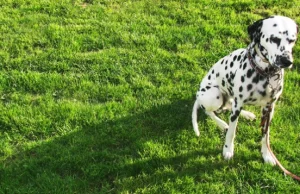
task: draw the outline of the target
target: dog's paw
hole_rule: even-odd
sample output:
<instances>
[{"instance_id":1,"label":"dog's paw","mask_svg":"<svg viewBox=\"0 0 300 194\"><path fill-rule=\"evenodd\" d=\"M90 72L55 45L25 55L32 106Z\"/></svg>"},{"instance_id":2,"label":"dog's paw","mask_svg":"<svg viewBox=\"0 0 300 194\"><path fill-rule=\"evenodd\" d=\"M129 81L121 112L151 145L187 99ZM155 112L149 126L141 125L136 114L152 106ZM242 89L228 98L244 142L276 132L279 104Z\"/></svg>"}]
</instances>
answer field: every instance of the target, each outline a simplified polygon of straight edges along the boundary
<instances>
[{"instance_id":1,"label":"dog's paw","mask_svg":"<svg viewBox=\"0 0 300 194\"><path fill-rule=\"evenodd\" d=\"M252 112L242 110L241 115L242 116L246 119L251 121L256 119L256 118L255 114L251 113Z\"/></svg>"},{"instance_id":2,"label":"dog's paw","mask_svg":"<svg viewBox=\"0 0 300 194\"><path fill-rule=\"evenodd\" d=\"M233 145L231 146L224 145L223 151L223 155L224 159L229 160L233 157L234 154L233 149Z\"/></svg>"},{"instance_id":3,"label":"dog's paw","mask_svg":"<svg viewBox=\"0 0 300 194\"><path fill-rule=\"evenodd\" d=\"M229 127L227 123L223 122L218 122L217 124L219 128L225 132L227 132L227 131Z\"/></svg>"},{"instance_id":4,"label":"dog's paw","mask_svg":"<svg viewBox=\"0 0 300 194\"><path fill-rule=\"evenodd\" d=\"M233 152L224 152L226 153L223 152L224 159L226 160L230 160L233 156Z\"/></svg>"},{"instance_id":5,"label":"dog's paw","mask_svg":"<svg viewBox=\"0 0 300 194\"><path fill-rule=\"evenodd\" d=\"M276 164L276 162L274 158L270 153L269 151L264 151L266 152L262 152L262 155L265 163L269 164L273 166L277 165Z\"/></svg>"}]
</instances>

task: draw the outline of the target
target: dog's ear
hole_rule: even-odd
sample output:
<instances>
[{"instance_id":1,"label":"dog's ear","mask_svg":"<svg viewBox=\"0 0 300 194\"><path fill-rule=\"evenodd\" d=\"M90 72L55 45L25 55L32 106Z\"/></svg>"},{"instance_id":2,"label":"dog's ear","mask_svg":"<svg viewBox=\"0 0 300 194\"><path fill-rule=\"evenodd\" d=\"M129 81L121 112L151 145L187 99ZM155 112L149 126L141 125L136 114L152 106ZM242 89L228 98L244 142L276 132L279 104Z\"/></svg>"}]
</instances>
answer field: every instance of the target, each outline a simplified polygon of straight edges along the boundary
<instances>
[{"instance_id":1,"label":"dog's ear","mask_svg":"<svg viewBox=\"0 0 300 194\"><path fill-rule=\"evenodd\" d=\"M251 25L248 26L248 33L250 37L251 41L255 41L253 42L258 43L260 41L261 31L262 26L263 22L264 19L261 19L255 22Z\"/></svg>"}]
</instances>

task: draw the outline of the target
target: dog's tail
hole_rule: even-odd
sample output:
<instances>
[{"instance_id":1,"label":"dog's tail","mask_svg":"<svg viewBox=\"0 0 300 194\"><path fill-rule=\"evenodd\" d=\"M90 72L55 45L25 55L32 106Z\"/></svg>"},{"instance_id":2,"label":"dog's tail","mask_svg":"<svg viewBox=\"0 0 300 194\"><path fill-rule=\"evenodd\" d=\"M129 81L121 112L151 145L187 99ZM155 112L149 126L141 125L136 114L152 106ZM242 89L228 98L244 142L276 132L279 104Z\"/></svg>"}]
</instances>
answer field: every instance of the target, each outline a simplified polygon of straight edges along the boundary
<instances>
[{"instance_id":1,"label":"dog's tail","mask_svg":"<svg viewBox=\"0 0 300 194\"><path fill-rule=\"evenodd\" d=\"M200 106L198 102L198 100L196 100L193 107L192 118L192 120L193 128L197 136L201 135L200 134L197 121L197 112Z\"/></svg>"}]
</instances>

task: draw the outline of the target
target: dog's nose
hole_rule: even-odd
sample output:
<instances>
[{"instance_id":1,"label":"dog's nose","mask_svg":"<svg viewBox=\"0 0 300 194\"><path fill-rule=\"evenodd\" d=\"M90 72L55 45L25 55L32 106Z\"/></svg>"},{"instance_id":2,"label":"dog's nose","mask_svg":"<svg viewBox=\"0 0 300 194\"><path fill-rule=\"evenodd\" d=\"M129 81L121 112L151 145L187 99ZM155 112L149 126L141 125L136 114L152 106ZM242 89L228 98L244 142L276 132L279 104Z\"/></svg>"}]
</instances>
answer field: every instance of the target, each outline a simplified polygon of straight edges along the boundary
<instances>
[{"instance_id":1,"label":"dog's nose","mask_svg":"<svg viewBox=\"0 0 300 194\"><path fill-rule=\"evenodd\" d=\"M280 58L280 61L284 68L285 67L289 67L292 63L292 62L289 57L284 56Z\"/></svg>"}]
</instances>

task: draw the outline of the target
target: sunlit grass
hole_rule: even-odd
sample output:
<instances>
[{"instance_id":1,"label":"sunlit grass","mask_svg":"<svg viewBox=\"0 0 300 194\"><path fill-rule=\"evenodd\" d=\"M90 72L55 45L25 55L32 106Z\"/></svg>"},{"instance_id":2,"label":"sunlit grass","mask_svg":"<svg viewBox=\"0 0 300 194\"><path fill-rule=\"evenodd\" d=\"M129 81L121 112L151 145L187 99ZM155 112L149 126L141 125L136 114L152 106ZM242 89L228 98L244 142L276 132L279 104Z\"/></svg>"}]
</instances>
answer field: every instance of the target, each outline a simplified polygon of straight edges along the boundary
<instances>
[{"instance_id":1,"label":"sunlit grass","mask_svg":"<svg viewBox=\"0 0 300 194\"><path fill-rule=\"evenodd\" d=\"M237 135L234 160L224 161L221 155L224 135L203 112L199 112L200 137L195 137L191 124L191 111L196 92L202 78L210 67L221 57L238 48L245 47L248 43L247 26L256 20L269 15L279 14L291 17L299 23L300 5L297 1L203 1L122 1L118 0L86 1L30 1L17 0L2 2L0 6L0 161L0 193L263 193L267 192L296 193L300 191L298 184L289 177L285 177L278 168L264 165L260 153L260 135L259 120L252 122L240 118ZM280 160L290 171L300 174L298 166L300 163L298 146L300 135L298 128L300 109L298 101L299 79L298 66L300 59L298 44L294 51L295 67L286 73L284 91L276 107L274 120L271 127L271 145ZM259 108L249 107L251 111L255 112L259 119ZM227 120L228 114L223 114L222 118Z\"/></svg>"}]
</instances>

